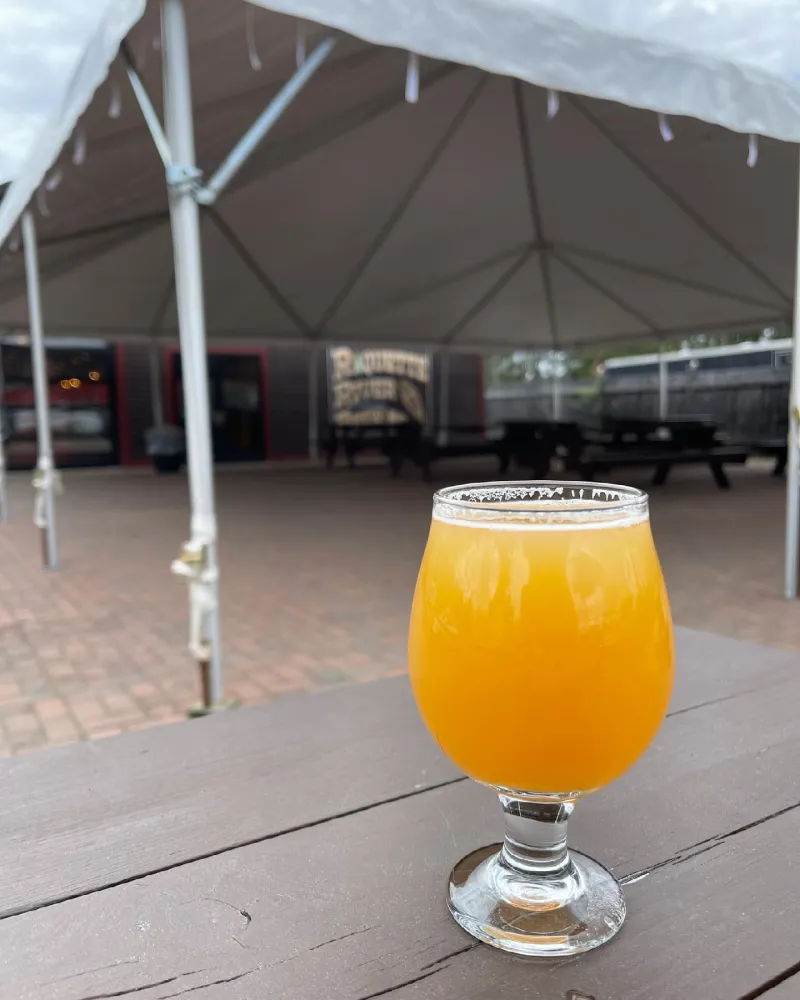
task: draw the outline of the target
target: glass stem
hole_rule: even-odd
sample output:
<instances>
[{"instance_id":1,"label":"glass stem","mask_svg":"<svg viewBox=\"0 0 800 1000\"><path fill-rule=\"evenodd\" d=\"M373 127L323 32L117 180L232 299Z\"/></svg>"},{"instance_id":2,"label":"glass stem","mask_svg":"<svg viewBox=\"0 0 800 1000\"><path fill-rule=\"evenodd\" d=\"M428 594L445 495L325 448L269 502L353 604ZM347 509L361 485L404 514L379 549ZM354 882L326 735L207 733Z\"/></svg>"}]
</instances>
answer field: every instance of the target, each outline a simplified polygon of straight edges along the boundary
<instances>
[{"instance_id":1,"label":"glass stem","mask_svg":"<svg viewBox=\"0 0 800 1000\"><path fill-rule=\"evenodd\" d=\"M575 799L543 796L538 799L514 796L503 792L499 794L505 817L505 835L499 863L522 877L539 879L562 879L571 867L567 845L567 823L575 804Z\"/></svg>"}]
</instances>

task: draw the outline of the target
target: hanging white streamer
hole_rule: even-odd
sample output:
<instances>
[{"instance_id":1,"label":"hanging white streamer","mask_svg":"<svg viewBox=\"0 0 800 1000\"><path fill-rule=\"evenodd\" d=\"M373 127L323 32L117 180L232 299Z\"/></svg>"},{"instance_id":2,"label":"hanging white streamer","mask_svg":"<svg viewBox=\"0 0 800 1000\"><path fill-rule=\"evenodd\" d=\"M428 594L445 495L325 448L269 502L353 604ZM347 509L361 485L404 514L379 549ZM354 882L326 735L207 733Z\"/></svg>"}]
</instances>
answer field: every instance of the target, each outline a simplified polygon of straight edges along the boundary
<instances>
[{"instance_id":1,"label":"hanging white streamer","mask_svg":"<svg viewBox=\"0 0 800 1000\"><path fill-rule=\"evenodd\" d=\"M665 115L659 112L658 117L658 127L663 141L669 143L674 139L674 135L667 119Z\"/></svg>"},{"instance_id":2,"label":"hanging white streamer","mask_svg":"<svg viewBox=\"0 0 800 1000\"><path fill-rule=\"evenodd\" d=\"M63 178L63 171L58 169L49 176L37 190L36 195L36 202L39 213L44 217L50 217L50 211L47 198L47 194L55 191L60 184Z\"/></svg>"},{"instance_id":3,"label":"hanging white streamer","mask_svg":"<svg viewBox=\"0 0 800 1000\"><path fill-rule=\"evenodd\" d=\"M50 174L44 181L44 186L47 192L50 193L54 192L60 185L64 176L63 169L58 168Z\"/></svg>"},{"instance_id":4,"label":"hanging white streamer","mask_svg":"<svg viewBox=\"0 0 800 1000\"><path fill-rule=\"evenodd\" d=\"M747 165L751 168L755 167L757 163L759 150L758 143L758 136L754 134L750 134L748 138L748 148Z\"/></svg>"},{"instance_id":5,"label":"hanging white streamer","mask_svg":"<svg viewBox=\"0 0 800 1000\"><path fill-rule=\"evenodd\" d=\"M558 113L560 106L560 99L559 94L556 90L548 89L547 92L547 120L553 120Z\"/></svg>"},{"instance_id":6,"label":"hanging white streamer","mask_svg":"<svg viewBox=\"0 0 800 1000\"><path fill-rule=\"evenodd\" d=\"M405 90L405 98L406 102L413 104L417 103L419 99L420 67L418 54L414 53L409 53L408 59Z\"/></svg>"},{"instance_id":7,"label":"hanging white streamer","mask_svg":"<svg viewBox=\"0 0 800 1000\"><path fill-rule=\"evenodd\" d=\"M72 158L72 163L77 166L81 165L85 162L87 146L86 133L81 127L75 135Z\"/></svg>"},{"instance_id":8,"label":"hanging white streamer","mask_svg":"<svg viewBox=\"0 0 800 1000\"><path fill-rule=\"evenodd\" d=\"M260 71L262 68L262 63L257 50L255 31L255 8L251 3L245 3L245 20L246 40L248 55L251 67L255 71Z\"/></svg>"},{"instance_id":9,"label":"hanging white streamer","mask_svg":"<svg viewBox=\"0 0 800 1000\"><path fill-rule=\"evenodd\" d=\"M111 92L108 110L108 117L111 119L117 119L120 117L122 108L122 97L120 88L117 81L112 81L111 86Z\"/></svg>"},{"instance_id":10,"label":"hanging white streamer","mask_svg":"<svg viewBox=\"0 0 800 1000\"><path fill-rule=\"evenodd\" d=\"M10 253L15 253L19 252L21 243L19 233L16 229L11 236L9 242L8 248Z\"/></svg>"},{"instance_id":11,"label":"hanging white streamer","mask_svg":"<svg viewBox=\"0 0 800 1000\"><path fill-rule=\"evenodd\" d=\"M39 213L44 217L49 217L50 213L45 191L44 187L37 188L36 197L36 203Z\"/></svg>"},{"instance_id":12,"label":"hanging white streamer","mask_svg":"<svg viewBox=\"0 0 800 1000\"><path fill-rule=\"evenodd\" d=\"M296 63L298 68L305 63L307 55L307 28L304 22L298 22L296 30Z\"/></svg>"}]
</instances>

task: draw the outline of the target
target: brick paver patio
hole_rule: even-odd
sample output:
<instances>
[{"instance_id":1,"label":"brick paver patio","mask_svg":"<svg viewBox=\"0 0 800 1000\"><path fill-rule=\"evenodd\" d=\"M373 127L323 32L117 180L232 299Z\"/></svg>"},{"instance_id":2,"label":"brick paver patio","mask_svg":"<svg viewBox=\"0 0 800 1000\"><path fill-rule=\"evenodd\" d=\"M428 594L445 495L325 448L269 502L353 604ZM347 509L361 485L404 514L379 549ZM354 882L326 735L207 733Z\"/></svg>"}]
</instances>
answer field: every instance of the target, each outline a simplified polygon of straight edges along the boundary
<instances>
[{"instance_id":1,"label":"brick paver patio","mask_svg":"<svg viewBox=\"0 0 800 1000\"><path fill-rule=\"evenodd\" d=\"M11 476L12 523L0 528L0 754L180 720L198 694L194 668L186 650L187 588L169 574L168 565L188 532L186 480L152 475L146 470L67 473L58 512L63 568L52 574L39 569L39 538L30 520L31 492L28 475ZM384 676L404 670L407 613L429 517L431 488L412 474L392 483L382 467L359 470L227 470L218 475L227 694L247 704L289 693ZM800 608L780 600L784 487L761 467L733 471L734 490L719 493L705 470L682 471L653 500L653 522L678 624L800 650ZM448 465L439 470L444 483L492 477L492 465Z\"/></svg>"}]
</instances>

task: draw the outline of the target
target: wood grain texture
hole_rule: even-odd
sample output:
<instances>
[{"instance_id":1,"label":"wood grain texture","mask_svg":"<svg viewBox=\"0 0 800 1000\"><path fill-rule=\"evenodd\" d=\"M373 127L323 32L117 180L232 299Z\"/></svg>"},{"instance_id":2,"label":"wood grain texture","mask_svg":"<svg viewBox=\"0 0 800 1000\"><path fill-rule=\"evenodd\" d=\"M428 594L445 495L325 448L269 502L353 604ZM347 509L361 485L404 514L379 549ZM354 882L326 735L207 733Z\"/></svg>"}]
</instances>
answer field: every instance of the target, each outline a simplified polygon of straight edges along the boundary
<instances>
[{"instance_id":1,"label":"wood grain texture","mask_svg":"<svg viewBox=\"0 0 800 1000\"><path fill-rule=\"evenodd\" d=\"M0 867L0 916L117 883L401 795L409 795L460 777L431 742L418 717L405 677L311 696L302 695L257 708L87 744L0 761L2 863ZM671 712L685 712L698 705L733 698L796 673L799 665L796 655L686 630L678 630L678 671Z\"/></svg>"},{"instance_id":2,"label":"wood grain texture","mask_svg":"<svg viewBox=\"0 0 800 1000\"><path fill-rule=\"evenodd\" d=\"M635 876L626 889L631 914L618 940L594 954L555 965L534 965L478 947L448 918L443 899L445 877L455 859L500 835L500 811L491 793L468 782L455 783L216 855L111 888L0 921L0 995L22 1000L85 1000L135 994L138 1000L161 1000L195 992L204 1000L249 1000L276 997L367 1000L388 994L394 999L560 1000L571 988L601 1000L684 1000L688 997L753 1000L764 985L783 976L799 959L795 918L800 866L794 846L800 833L800 791L795 778L800 741L800 676L671 716L645 760L615 786L580 803L574 822L574 843L613 866L619 876Z\"/></svg>"},{"instance_id":3,"label":"wood grain texture","mask_svg":"<svg viewBox=\"0 0 800 1000\"><path fill-rule=\"evenodd\" d=\"M415 710L405 677L390 681L286 699L260 709L252 709L3 761L0 768L3 807L0 811L0 916L125 880L291 829L460 778L432 743Z\"/></svg>"},{"instance_id":4,"label":"wood grain texture","mask_svg":"<svg viewBox=\"0 0 800 1000\"><path fill-rule=\"evenodd\" d=\"M254 1000L265 997L290 997L294 1000L364 998L392 990L401 998L529 998L551 1000L573 989L601 1000L680 1000L696 996L735 1000L792 966L798 954L794 919L798 869L790 854L800 833L800 817L796 810L721 841L717 848L665 866L627 888L630 916L618 940L596 953L555 966L527 963L477 947L452 923L443 904L443 872L455 856L493 834L496 822L473 787L464 783L334 822L326 838L321 826L15 918L0 923L3 995L23 1000L85 1000L136 991L153 1000L204 990L204 1000ZM430 978L423 991L404 987ZM598 840L614 832L598 829Z\"/></svg>"}]
</instances>

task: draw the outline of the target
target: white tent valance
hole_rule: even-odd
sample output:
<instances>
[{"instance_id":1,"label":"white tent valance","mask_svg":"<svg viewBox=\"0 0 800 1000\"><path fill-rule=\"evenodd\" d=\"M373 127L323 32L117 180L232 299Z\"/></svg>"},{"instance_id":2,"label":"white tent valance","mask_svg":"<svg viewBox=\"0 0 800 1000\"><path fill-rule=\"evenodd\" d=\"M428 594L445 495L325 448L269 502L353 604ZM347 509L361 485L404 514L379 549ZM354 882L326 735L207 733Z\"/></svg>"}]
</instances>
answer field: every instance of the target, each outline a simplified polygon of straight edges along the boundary
<instances>
[{"instance_id":1,"label":"white tent valance","mask_svg":"<svg viewBox=\"0 0 800 1000\"><path fill-rule=\"evenodd\" d=\"M381 0L380 4L354 0L250 0L263 7L332 26L379 45L386 45L516 78L541 86L672 114L687 115L734 130L800 142L800 7L784 0L670 0L448 0L421 4L415 0Z\"/></svg>"}]
</instances>

